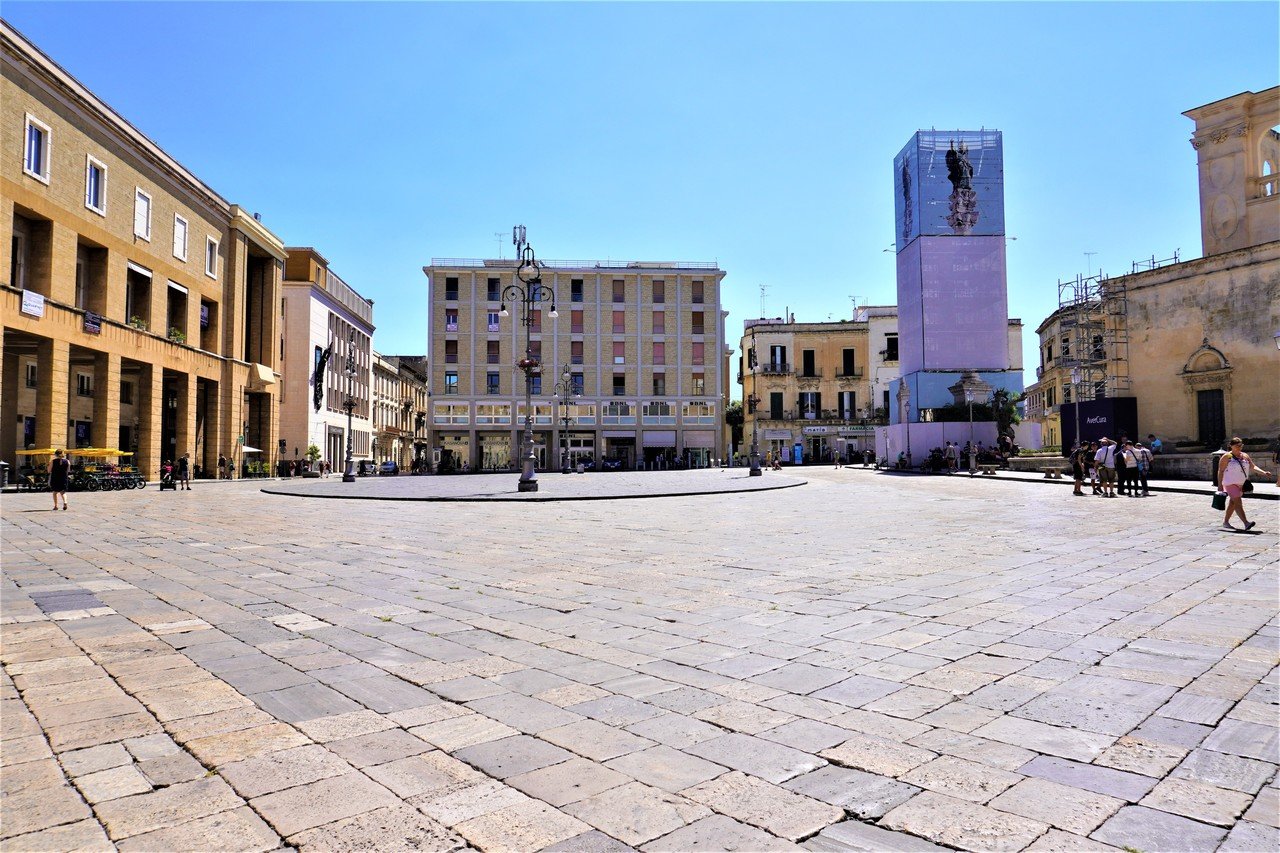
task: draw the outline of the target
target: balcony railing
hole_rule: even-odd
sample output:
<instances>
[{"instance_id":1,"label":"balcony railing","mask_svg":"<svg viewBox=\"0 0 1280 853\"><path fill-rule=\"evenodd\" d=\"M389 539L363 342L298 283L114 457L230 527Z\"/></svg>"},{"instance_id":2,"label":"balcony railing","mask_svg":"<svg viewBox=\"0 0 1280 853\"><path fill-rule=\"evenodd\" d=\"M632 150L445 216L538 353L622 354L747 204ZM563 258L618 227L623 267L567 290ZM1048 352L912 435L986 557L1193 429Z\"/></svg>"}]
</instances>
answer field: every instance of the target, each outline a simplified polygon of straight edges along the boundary
<instances>
[{"instance_id":1,"label":"balcony railing","mask_svg":"<svg viewBox=\"0 0 1280 853\"><path fill-rule=\"evenodd\" d=\"M819 369L813 369L797 373L797 378L802 379L820 379L823 375L823 371Z\"/></svg>"},{"instance_id":2,"label":"balcony railing","mask_svg":"<svg viewBox=\"0 0 1280 853\"><path fill-rule=\"evenodd\" d=\"M758 365L757 369L763 374L768 375L786 375L792 373L793 365L786 363L768 363Z\"/></svg>"},{"instance_id":3,"label":"balcony railing","mask_svg":"<svg viewBox=\"0 0 1280 853\"><path fill-rule=\"evenodd\" d=\"M845 416L837 410L823 410L819 412L799 413L795 410L785 410L780 417L774 417L766 410L758 410L755 416L759 421L792 422L799 422L816 424L873 425L885 425L888 419L882 418Z\"/></svg>"},{"instance_id":4,"label":"balcony railing","mask_svg":"<svg viewBox=\"0 0 1280 853\"><path fill-rule=\"evenodd\" d=\"M834 377L838 380L857 380L862 378L864 374L863 369L855 369L849 372L841 371L836 373Z\"/></svg>"}]
</instances>

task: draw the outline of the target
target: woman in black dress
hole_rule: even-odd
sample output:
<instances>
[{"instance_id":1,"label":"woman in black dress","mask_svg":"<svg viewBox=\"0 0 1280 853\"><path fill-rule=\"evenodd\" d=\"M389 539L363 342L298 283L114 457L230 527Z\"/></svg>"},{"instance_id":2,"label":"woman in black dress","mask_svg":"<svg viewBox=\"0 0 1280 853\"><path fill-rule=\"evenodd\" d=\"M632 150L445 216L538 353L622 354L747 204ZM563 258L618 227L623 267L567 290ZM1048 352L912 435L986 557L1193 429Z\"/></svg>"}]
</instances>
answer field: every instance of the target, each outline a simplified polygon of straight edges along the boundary
<instances>
[{"instance_id":1,"label":"woman in black dress","mask_svg":"<svg viewBox=\"0 0 1280 853\"><path fill-rule=\"evenodd\" d=\"M49 480L49 487L53 497L53 510L57 510L60 496L62 503L62 511L67 509L65 494L68 488L70 468L70 461L65 457L62 449L57 449L48 466Z\"/></svg>"}]
</instances>

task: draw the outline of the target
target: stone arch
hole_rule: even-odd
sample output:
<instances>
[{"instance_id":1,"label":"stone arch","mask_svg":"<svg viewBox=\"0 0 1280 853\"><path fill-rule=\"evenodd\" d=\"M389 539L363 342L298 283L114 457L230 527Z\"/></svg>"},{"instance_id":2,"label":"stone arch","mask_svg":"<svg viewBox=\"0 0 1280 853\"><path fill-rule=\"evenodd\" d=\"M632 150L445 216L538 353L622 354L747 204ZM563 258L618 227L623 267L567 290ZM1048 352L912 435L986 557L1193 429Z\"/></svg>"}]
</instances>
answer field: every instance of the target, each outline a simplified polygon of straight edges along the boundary
<instances>
[{"instance_id":1,"label":"stone arch","mask_svg":"<svg viewBox=\"0 0 1280 853\"><path fill-rule=\"evenodd\" d=\"M1231 364L1223 352L1219 349L1211 345L1206 337L1202 341L1201 346L1196 349L1185 362L1182 370L1182 374L1207 373L1227 370L1231 370Z\"/></svg>"}]
</instances>

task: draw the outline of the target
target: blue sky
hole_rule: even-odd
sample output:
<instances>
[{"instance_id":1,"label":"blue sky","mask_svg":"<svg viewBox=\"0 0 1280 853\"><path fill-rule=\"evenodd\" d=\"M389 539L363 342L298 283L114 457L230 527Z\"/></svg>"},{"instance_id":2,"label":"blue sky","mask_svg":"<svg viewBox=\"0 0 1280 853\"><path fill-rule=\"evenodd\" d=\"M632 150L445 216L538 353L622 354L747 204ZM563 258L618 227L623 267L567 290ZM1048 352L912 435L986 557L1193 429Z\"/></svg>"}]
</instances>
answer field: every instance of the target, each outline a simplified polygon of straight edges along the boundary
<instances>
[{"instance_id":1,"label":"blue sky","mask_svg":"<svg viewBox=\"0 0 1280 853\"><path fill-rule=\"evenodd\" d=\"M510 254L510 226L522 222L541 258L717 261L726 271L724 305L735 345L745 319L760 314L759 284L767 285L766 313L810 321L849 316L851 294L871 303L894 303L892 159L917 128L998 128L1004 140L1010 311L1028 324L1023 358L1036 366L1034 327L1057 305L1056 281L1091 268L1118 274L1138 258L1200 255L1198 191L1188 109L1243 91L1276 86L1280 59L1280 6L1274 3L314 3L7 3L2 14L46 52L229 200L256 211L287 244L316 246L347 281L375 301L376 348L388 353L424 351L426 320L424 265L433 257L490 257Z\"/></svg>"}]
</instances>

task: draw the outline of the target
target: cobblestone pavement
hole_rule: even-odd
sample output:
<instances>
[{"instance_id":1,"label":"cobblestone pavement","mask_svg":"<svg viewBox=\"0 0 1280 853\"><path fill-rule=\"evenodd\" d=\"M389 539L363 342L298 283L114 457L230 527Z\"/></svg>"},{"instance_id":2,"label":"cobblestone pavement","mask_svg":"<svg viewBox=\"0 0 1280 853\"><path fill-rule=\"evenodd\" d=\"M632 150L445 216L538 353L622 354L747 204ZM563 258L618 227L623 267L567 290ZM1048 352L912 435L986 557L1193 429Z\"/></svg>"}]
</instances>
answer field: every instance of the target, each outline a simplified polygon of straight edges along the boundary
<instances>
[{"instance_id":1,"label":"cobblestone pavement","mask_svg":"<svg viewBox=\"0 0 1280 853\"><path fill-rule=\"evenodd\" d=\"M806 468L809 485L775 492L594 503L454 505L324 501L263 495L253 483L179 493L73 494L69 512L48 512L46 494L3 498L2 841L5 850L276 850L436 849L535 850L931 850L1214 850L1278 850L1277 536L1221 533L1204 497L1167 494L1143 501L1082 501L1035 484L982 485L964 478L897 478ZM1276 506L1248 507L1269 531L1276 529Z\"/></svg>"}]
</instances>

